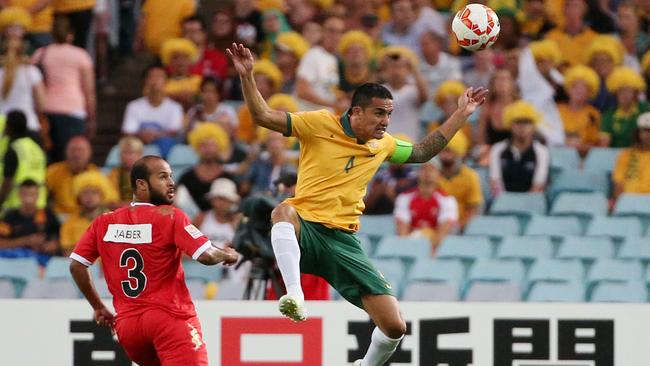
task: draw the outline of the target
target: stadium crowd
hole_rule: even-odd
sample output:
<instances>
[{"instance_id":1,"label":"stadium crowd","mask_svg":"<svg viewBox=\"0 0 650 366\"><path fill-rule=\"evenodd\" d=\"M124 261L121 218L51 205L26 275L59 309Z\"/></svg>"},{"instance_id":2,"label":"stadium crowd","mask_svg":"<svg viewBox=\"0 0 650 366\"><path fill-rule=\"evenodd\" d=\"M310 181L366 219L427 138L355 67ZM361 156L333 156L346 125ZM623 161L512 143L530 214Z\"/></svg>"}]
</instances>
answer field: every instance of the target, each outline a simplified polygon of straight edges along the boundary
<instances>
[{"instance_id":1,"label":"stadium crowd","mask_svg":"<svg viewBox=\"0 0 650 366\"><path fill-rule=\"evenodd\" d=\"M231 243L241 216L237 208L242 199L253 194L276 194L278 179L296 172L299 147L295 140L257 127L243 102L238 77L224 51L235 41L256 51L255 78L261 94L273 108L291 113L325 108L345 114L354 88L367 82L380 82L392 92L395 108L387 131L400 139L417 142L449 116L466 87L486 86L490 89L489 99L435 159L421 166L386 165L367 188L366 215L393 215L396 236L425 237L433 257L447 237L461 235L476 216L486 212L505 192L544 193L547 210L562 191L600 191L608 200L605 216L614 210L621 194L650 194L650 109L645 92L650 75L650 3L642 1L590 2L583 0L487 0L499 17L502 31L493 48L473 53L460 49L450 31L451 16L467 3L463 0L247 0L230 1L153 0L0 0L0 105L2 137L0 149L2 219L0 223L0 258L36 257L43 275L51 256L67 256L95 216L131 201L130 168L144 153L166 157L174 169L177 185L176 203L215 244ZM123 113L122 134L103 168L92 163L92 141L104 117L97 113L97 89L111 87L112 59L125 60L146 52L157 59L144 71L142 96L128 103ZM223 273L237 288L246 284L248 266ZM610 157L600 171L590 169L589 160L597 160L595 151ZM205 286L209 298L215 288Z\"/></svg>"}]
</instances>

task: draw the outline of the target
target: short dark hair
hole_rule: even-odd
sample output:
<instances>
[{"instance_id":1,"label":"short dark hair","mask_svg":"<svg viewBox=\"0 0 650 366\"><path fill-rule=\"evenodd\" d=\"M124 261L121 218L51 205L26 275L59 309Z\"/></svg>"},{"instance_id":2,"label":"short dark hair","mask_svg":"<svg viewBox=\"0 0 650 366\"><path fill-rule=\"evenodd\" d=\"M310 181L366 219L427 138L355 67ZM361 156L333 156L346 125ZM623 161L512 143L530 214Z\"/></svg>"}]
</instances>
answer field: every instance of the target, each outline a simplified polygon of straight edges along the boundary
<instances>
[{"instance_id":1,"label":"short dark hair","mask_svg":"<svg viewBox=\"0 0 650 366\"><path fill-rule=\"evenodd\" d=\"M155 69L160 69L164 71L166 74L166 72L165 68L160 59L157 59L156 61L148 65L143 72L142 76L142 80L146 80L148 77L151 71Z\"/></svg>"},{"instance_id":2,"label":"short dark hair","mask_svg":"<svg viewBox=\"0 0 650 366\"><path fill-rule=\"evenodd\" d=\"M371 104L373 98L384 99L394 99L391 93L388 89L381 85L376 83L365 83L357 88L352 95L351 108L357 106L358 106L364 109Z\"/></svg>"},{"instance_id":3,"label":"short dark hair","mask_svg":"<svg viewBox=\"0 0 650 366\"><path fill-rule=\"evenodd\" d=\"M136 188L136 181L139 179L145 179L148 183L151 173L148 164L147 164L149 160L160 159L163 159L159 157L152 155L147 155L137 160L134 164L131 169L130 176L131 189L135 192Z\"/></svg>"},{"instance_id":4,"label":"short dark hair","mask_svg":"<svg viewBox=\"0 0 650 366\"><path fill-rule=\"evenodd\" d=\"M13 137L17 137L26 135L28 131L27 124L27 119L25 114L20 110L12 110L7 113L6 120L6 125L7 135Z\"/></svg>"},{"instance_id":5,"label":"short dark hair","mask_svg":"<svg viewBox=\"0 0 650 366\"><path fill-rule=\"evenodd\" d=\"M29 178L27 179L26 179L19 184L19 188L26 188L39 187L39 184L34 180Z\"/></svg>"},{"instance_id":6,"label":"short dark hair","mask_svg":"<svg viewBox=\"0 0 650 366\"><path fill-rule=\"evenodd\" d=\"M204 76L202 80L200 86L200 90L204 90L203 89L206 85L210 84L214 85L218 93L221 95L222 93L223 84L220 78L213 76Z\"/></svg>"},{"instance_id":7,"label":"short dark hair","mask_svg":"<svg viewBox=\"0 0 650 366\"><path fill-rule=\"evenodd\" d=\"M194 22L198 22L200 25L202 30L206 30L206 25L203 19L199 16L195 14L195 15L190 16L183 19L182 24L184 25L185 23Z\"/></svg>"},{"instance_id":8,"label":"short dark hair","mask_svg":"<svg viewBox=\"0 0 650 366\"><path fill-rule=\"evenodd\" d=\"M52 34L54 39L56 43L66 43L68 35L74 35L74 33L69 19L65 16L58 15L54 19L52 30Z\"/></svg>"}]
</instances>

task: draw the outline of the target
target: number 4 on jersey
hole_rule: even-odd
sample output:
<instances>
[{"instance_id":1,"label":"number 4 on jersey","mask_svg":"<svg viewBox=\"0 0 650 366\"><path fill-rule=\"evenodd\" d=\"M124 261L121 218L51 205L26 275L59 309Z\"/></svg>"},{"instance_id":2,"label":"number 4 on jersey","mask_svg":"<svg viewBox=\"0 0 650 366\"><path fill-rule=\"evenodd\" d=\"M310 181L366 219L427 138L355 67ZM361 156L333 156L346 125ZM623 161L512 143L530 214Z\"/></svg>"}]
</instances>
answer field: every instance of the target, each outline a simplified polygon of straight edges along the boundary
<instances>
[{"instance_id":1,"label":"number 4 on jersey","mask_svg":"<svg viewBox=\"0 0 650 366\"><path fill-rule=\"evenodd\" d=\"M349 173L349 170L353 168L354 166L354 161L355 157L353 156L351 157L350 157L344 169L345 173Z\"/></svg>"}]
</instances>

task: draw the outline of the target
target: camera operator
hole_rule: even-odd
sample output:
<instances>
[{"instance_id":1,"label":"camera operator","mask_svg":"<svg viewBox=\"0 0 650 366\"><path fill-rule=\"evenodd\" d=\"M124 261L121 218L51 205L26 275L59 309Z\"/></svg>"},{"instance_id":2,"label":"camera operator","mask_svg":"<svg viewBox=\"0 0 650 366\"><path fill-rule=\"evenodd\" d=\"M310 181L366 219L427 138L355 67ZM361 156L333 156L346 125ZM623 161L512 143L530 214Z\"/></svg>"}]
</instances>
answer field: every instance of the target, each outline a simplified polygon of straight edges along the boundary
<instances>
[{"instance_id":1,"label":"camera operator","mask_svg":"<svg viewBox=\"0 0 650 366\"><path fill-rule=\"evenodd\" d=\"M245 295L245 299L260 299L271 300L276 299L285 292L281 277L276 265L270 241L271 218L271 212L275 206L284 200L294 195L297 178L295 173L288 173L273 182L275 190L271 195L259 194L253 195L245 199L240 206L243 216L241 223L237 229L233 241L233 245L242 255L245 261L250 261L252 265L249 282ZM329 284L320 277L309 274L300 274L306 299L311 300L330 300ZM262 281L261 287L253 282ZM260 293L264 289L264 294Z\"/></svg>"}]
</instances>

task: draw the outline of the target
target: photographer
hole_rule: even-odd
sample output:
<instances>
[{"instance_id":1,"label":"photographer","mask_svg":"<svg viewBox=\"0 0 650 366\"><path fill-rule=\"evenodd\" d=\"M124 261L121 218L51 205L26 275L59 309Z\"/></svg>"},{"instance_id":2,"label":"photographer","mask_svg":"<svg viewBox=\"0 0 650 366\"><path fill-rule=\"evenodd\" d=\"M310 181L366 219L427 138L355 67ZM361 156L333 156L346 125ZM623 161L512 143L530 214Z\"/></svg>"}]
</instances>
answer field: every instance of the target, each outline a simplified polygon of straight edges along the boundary
<instances>
[{"instance_id":1,"label":"photographer","mask_svg":"<svg viewBox=\"0 0 650 366\"><path fill-rule=\"evenodd\" d=\"M294 195L297 178L293 172L282 176L273 182L275 189L272 195L259 194L253 195L242 201L241 208L243 216L240 224L236 230L233 245L243 256L243 263L248 261L252 262L249 281L244 297L248 299L259 299L272 300L279 299L279 294L286 292L276 265L270 241L271 218L271 212L279 202ZM300 274L306 299L313 300L330 300L329 284L320 277L308 274Z\"/></svg>"}]
</instances>

